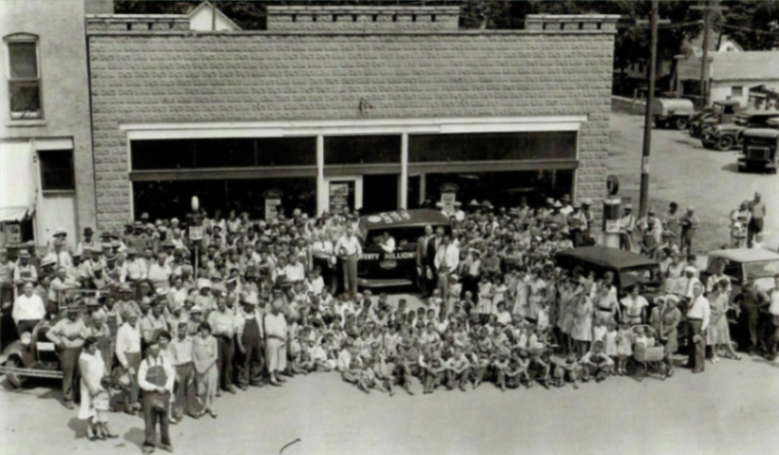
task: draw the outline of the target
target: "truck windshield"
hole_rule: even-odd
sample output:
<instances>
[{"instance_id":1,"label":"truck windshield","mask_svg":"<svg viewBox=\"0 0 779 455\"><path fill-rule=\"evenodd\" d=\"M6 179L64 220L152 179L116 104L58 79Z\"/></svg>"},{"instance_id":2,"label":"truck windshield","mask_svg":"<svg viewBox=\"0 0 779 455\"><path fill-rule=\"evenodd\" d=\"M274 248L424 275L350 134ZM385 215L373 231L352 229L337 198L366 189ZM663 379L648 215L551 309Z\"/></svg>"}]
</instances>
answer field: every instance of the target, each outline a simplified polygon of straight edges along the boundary
<instances>
[{"instance_id":1,"label":"truck windshield","mask_svg":"<svg viewBox=\"0 0 779 455\"><path fill-rule=\"evenodd\" d=\"M411 244L415 245L420 237L424 235L424 226L409 226L405 227L388 227L361 231L361 238L364 247L378 246L382 241L385 232L395 240L396 247L402 247Z\"/></svg>"}]
</instances>

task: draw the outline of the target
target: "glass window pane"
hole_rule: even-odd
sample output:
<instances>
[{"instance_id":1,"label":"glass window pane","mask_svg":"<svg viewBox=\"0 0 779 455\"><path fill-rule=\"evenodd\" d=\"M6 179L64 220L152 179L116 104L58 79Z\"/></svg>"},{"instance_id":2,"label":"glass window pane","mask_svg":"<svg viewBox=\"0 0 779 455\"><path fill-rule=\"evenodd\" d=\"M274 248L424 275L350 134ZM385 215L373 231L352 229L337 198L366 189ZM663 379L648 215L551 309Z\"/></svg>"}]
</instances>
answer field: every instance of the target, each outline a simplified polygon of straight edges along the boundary
<instances>
[{"instance_id":1,"label":"glass window pane","mask_svg":"<svg viewBox=\"0 0 779 455\"><path fill-rule=\"evenodd\" d=\"M37 78L38 76L36 51L37 43L9 43L8 46L10 57L10 70L12 79L21 78Z\"/></svg>"},{"instance_id":2,"label":"glass window pane","mask_svg":"<svg viewBox=\"0 0 779 455\"><path fill-rule=\"evenodd\" d=\"M390 136L343 136L325 137L324 142L325 165L357 164L400 163L401 136L397 135Z\"/></svg>"},{"instance_id":3,"label":"glass window pane","mask_svg":"<svg viewBox=\"0 0 779 455\"><path fill-rule=\"evenodd\" d=\"M11 100L11 112L16 113L23 113L26 117L38 115L40 110L39 82L10 82Z\"/></svg>"},{"instance_id":4,"label":"glass window pane","mask_svg":"<svg viewBox=\"0 0 779 455\"><path fill-rule=\"evenodd\" d=\"M44 191L49 190L71 190L75 189L72 161L72 151L68 150L59 150L55 151L42 151L38 152L40 165L42 188Z\"/></svg>"},{"instance_id":5,"label":"glass window pane","mask_svg":"<svg viewBox=\"0 0 779 455\"><path fill-rule=\"evenodd\" d=\"M132 164L134 170L169 169L192 169L238 167L252 167L316 165L316 138L220 138L216 139L146 140L132 141Z\"/></svg>"},{"instance_id":6,"label":"glass window pane","mask_svg":"<svg viewBox=\"0 0 779 455\"><path fill-rule=\"evenodd\" d=\"M476 161L566 159L575 159L577 132L523 132L517 133L442 134L426 135L413 135L409 137L409 162Z\"/></svg>"}]
</instances>

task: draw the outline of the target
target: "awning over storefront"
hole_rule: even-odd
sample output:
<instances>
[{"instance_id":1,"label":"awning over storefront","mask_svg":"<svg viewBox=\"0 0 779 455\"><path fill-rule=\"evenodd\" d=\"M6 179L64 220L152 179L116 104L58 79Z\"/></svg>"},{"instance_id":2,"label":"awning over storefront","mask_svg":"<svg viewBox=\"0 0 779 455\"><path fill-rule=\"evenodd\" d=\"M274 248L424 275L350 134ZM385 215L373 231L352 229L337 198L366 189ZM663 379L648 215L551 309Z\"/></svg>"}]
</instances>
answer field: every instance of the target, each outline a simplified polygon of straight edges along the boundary
<instances>
[{"instance_id":1,"label":"awning over storefront","mask_svg":"<svg viewBox=\"0 0 779 455\"><path fill-rule=\"evenodd\" d=\"M28 141L21 142L0 142L0 221L18 221L34 211L37 191L37 181L35 173L34 150L32 143Z\"/></svg>"}]
</instances>

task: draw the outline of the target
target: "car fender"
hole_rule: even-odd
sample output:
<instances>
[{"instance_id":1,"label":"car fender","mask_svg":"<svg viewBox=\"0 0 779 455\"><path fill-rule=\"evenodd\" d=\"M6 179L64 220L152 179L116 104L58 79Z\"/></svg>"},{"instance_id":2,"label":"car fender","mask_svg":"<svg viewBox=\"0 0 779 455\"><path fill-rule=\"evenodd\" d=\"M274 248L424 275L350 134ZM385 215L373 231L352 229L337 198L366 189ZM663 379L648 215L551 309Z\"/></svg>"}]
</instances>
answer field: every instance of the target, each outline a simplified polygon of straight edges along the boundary
<instances>
[{"instance_id":1,"label":"car fender","mask_svg":"<svg viewBox=\"0 0 779 455\"><path fill-rule=\"evenodd\" d=\"M24 360L27 356L26 350L18 340L12 343L5 348L0 356L0 365L4 365L9 359L13 357L18 357L24 364Z\"/></svg>"}]
</instances>

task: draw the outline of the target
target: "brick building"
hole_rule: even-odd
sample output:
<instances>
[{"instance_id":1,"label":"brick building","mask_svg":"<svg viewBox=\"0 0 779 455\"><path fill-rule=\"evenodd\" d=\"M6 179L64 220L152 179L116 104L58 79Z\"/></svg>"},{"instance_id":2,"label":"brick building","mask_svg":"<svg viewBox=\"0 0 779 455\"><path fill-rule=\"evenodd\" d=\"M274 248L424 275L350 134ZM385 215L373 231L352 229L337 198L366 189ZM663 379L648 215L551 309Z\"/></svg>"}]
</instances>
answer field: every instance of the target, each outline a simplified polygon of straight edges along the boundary
<instances>
[{"instance_id":1,"label":"brick building","mask_svg":"<svg viewBox=\"0 0 779 455\"><path fill-rule=\"evenodd\" d=\"M257 217L269 215L279 205L288 212L297 207L316 214L346 205L372 212L439 201L442 191L455 191L459 202L488 199L495 205L516 203L522 195L533 201L570 192L576 198L600 198L605 192L612 65L616 16L528 16L525 30L459 30L457 7L270 7L266 31L192 32L182 17L124 16L87 16L87 33L91 90L98 227L112 228L147 211L153 218L186 214L191 196L197 194L206 210L247 210Z\"/></svg>"}]
</instances>

